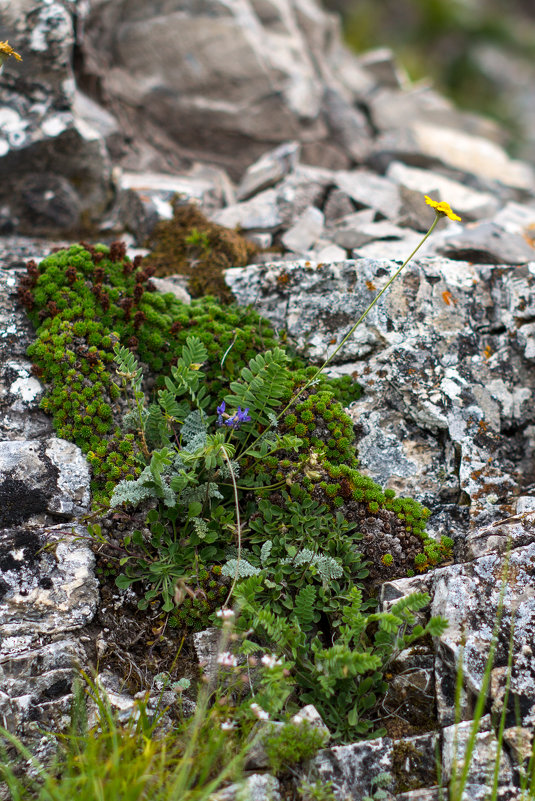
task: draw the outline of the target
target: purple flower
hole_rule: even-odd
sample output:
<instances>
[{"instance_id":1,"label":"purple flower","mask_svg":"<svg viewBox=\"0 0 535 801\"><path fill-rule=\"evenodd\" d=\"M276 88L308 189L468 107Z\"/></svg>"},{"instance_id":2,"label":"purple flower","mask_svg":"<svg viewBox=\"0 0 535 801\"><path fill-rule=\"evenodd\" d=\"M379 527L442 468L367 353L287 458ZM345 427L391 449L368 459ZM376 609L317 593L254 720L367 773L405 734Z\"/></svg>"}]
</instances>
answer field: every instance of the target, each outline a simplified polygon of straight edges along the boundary
<instances>
[{"instance_id":1,"label":"purple flower","mask_svg":"<svg viewBox=\"0 0 535 801\"><path fill-rule=\"evenodd\" d=\"M223 423L223 415L225 411L226 406L225 401L221 401L223 402L217 407L216 411L218 416L217 423L220 427Z\"/></svg>"},{"instance_id":2,"label":"purple flower","mask_svg":"<svg viewBox=\"0 0 535 801\"><path fill-rule=\"evenodd\" d=\"M249 407L247 407L242 411L240 406L237 411L232 417L225 421L225 425L238 430L242 423L251 421L251 418L248 413L249 411Z\"/></svg>"},{"instance_id":3,"label":"purple flower","mask_svg":"<svg viewBox=\"0 0 535 801\"><path fill-rule=\"evenodd\" d=\"M251 421L251 418L248 413L249 411L249 407L246 407L243 412L239 406L237 411L236 416L238 419L239 423Z\"/></svg>"}]
</instances>

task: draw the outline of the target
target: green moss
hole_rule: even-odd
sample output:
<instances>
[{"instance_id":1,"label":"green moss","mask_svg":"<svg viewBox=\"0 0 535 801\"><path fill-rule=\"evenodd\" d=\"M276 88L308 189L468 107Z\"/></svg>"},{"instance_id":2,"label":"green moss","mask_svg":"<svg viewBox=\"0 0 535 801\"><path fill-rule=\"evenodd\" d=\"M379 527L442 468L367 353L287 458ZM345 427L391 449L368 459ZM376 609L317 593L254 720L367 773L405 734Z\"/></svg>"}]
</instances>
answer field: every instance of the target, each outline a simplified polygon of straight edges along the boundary
<instances>
[{"instance_id":1,"label":"green moss","mask_svg":"<svg viewBox=\"0 0 535 801\"><path fill-rule=\"evenodd\" d=\"M394 793L399 794L436 784L437 778L437 768L436 763L433 759L429 760L411 743L404 740L398 740L393 743L392 766L392 771L395 781Z\"/></svg>"},{"instance_id":2,"label":"green moss","mask_svg":"<svg viewBox=\"0 0 535 801\"><path fill-rule=\"evenodd\" d=\"M326 734L304 721L297 725L290 723L285 724L263 738L263 743L268 759L271 770L278 775L290 772L297 765L311 759L326 742Z\"/></svg>"},{"instance_id":3,"label":"green moss","mask_svg":"<svg viewBox=\"0 0 535 801\"><path fill-rule=\"evenodd\" d=\"M162 276L180 273L189 277L189 289L193 296L200 297L209 294L216 295L221 301L228 302L233 300L232 295L223 278L223 273L226 269L244 266L252 261L257 249L252 243L237 232L211 222L202 213L196 205L181 205L178 201L174 203L172 220L159 223L146 244L151 250L144 263L155 269L155 275Z\"/></svg>"},{"instance_id":4,"label":"green moss","mask_svg":"<svg viewBox=\"0 0 535 801\"><path fill-rule=\"evenodd\" d=\"M204 367L206 388L213 398L220 398L250 357L281 344L269 323L252 310L222 305L209 295L184 306L173 294L159 294L151 290L150 277L156 264L127 259L123 244L115 243L109 248L81 244L50 255L38 266L31 262L19 290L37 330L37 339L28 352L34 362L36 372L49 388L41 406L53 416L57 434L77 443L87 455L94 472L92 486L97 501L104 500L119 479L140 474L139 437L119 431L114 421L120 390L115 382L113 346L118 342L126 346L153 371L157 389L162 386L188 337L193 333L204 343L209 355ZM326 505L334 516L339 509L350 521L391 512L400 526L425 548L425 564L434 565L452 551L450 546L428 542L425 535L425 521L428 511L410 499L398 499L390 489L384 493L372 480L358 473L352 422L340 402L340 391L358 393L359 389L348 375L333 382L321 376L313 390L307 389L279 423L280 434L293 433L303 440L299 451L279 454L253 466L267 480L286 484L291 497L303 503L310 499ZM317 371L292 354L290 365L292 376L280 404L288 402ZM203 232L194 213L183 209L177 215L183 235L186 223ZM190 233L184 247L198 247L209 240ZM225 240L238 246L235 231Z\"/></svg>"}]
</instances>

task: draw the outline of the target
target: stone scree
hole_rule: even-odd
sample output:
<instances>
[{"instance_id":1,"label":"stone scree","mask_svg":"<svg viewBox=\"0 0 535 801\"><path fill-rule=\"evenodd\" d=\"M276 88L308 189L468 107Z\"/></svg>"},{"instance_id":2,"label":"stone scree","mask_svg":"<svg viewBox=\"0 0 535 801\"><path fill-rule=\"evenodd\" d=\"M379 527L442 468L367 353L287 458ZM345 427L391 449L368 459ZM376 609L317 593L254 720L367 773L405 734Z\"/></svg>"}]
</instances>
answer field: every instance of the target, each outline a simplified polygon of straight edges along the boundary
<instances>
[{"instance_id":1,"label":"stone scree","mask_svg":"<svg viewBox=\"0 0 535 801\"><path fill-rule=\"evenodd\" d=\"M325 748L309 766L311 775L333 782L336 798L360 800L372 791L371 779L386 770L393 778L386 792L398 801L438 800L436 749L446 783L456 755L462 756L499 611L501 619L487 714L481 722L464 799L483 799L497 748L495 720L503 708L510 629L513 625L513 667L500 774L499 799L518 799L518 764L530 750L535 716L535 606L532 576L535 557L535 199L532 167L505 154L502 132L486 120L456 110L429 88L409 86L390 55L382 51L356 58L342 48L335 20L311 2L217 4L186 12L178 2L158 17L146 3L99 0L77 4L23 0L2 12L6 39L25 55L23 64L6 64L0 82L0 391L2 441L0 445L0 704L3 725L27 739L39 739L41 729L65 725L76 668L89 665L94 643L83 639L99 604L93 559L78 518L89 509L89 471L79 449L54 437L49 419L37 408L43 391L25 354L33 332L16 300L16 278L26 258L42 258L56 242L23 238L22 233L62 236L89 223L100 236L121 237L138 246L157 221L170 217L173 192L196 201L215 222L240 227L262 247L278 246L281 254L262 254L257 264L227 271L226 280L240 304L252 303L314 363L323 361L418 242L434 217L421 195L447 200L464 222L444 221L336 358L330 372L352 374L366 390L349 411L355 423L361 469L380 483L424 502L431 510L430 533L455 539L455 562L424 575L385 583L379 602L385 607L415 589L431 593L431 612L449 618L450 627L433 647L401 655L407 670L393 681L384 704L402 720L421 721L422 735ZM278 797L276 781L256 772L247 781L250 798ZM456 728L452 711L455 680L462 663L461 723ZM244 58L224 68L218 54L230 40ZM74 42L79 56L72 69Z\"/></svg>"}]
</instances>

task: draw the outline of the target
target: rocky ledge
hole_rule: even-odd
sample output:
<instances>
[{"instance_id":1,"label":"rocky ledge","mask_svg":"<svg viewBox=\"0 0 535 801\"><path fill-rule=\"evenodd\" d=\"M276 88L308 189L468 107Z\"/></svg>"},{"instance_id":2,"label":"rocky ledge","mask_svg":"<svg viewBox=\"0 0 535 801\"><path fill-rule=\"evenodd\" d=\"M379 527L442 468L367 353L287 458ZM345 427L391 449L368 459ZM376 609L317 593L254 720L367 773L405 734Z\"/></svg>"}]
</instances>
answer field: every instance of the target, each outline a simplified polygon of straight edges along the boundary
<instances>
[{"instance_id":1,"label":"rocky ledge","mask_svg":"<svg viewBox=\"0 0 535 801\"><path fill-rule=\"evenodd\" d=\"M352 374L365 391L349 410L356 428L361 469L379 483L420 500L431 509L429 532L454 538L454 562L426 574L385 583L379 602L385 607L417 588L432 595L432 613L446 616L451 625L437 642L401 656L406 667L393 681L384 702L390 737L322 750L311 767L321 780L332 780L337 798L361 801L380 772L392 774L384 793L398 801L435 801L468 737L497 618L500 622L487 713L481 722L464 798L483 799L496 754L496 720L503 708L510 632L513 644L513 661L498 798L519 799L518 772L531 749L535 711L535 606L532 577L535 560L535 199L532 167L507 156L502 132L488 121L460 112L427 87L408 85L388 52L354 57L341 46L336 21L310 2L218 4L157 15L137 3L23 1L4 11L7 35L25 56L24 66L5 68L0 89L1 240L0 245L0 567L0 704L6 728L35 741L47 725L61 726L70 704L72 680L80 666L93 666L112 638L108 625L125 598L119 592L103 606L81 515L89 509L89 470L78 448L54 437L49 419L38 409L43 390L24 354L33 332L16 300L16 280L27 258L39 259L60 242L24 238L25 234L63 237L89 228L98 237L122 236L139 247L159 219L170 218L173 193L197 202L214 222L240 229L264 250L255 264L226 271L226 282L240 304L252 304L314 363L323 361L418 242L433 218L421 195L448 200L464 222L444 221L337 357L331 372ZM254 772L248 781L255 798L277 797L276 780ZM229 41L240 43L239 75L220 68ZM185 23L195 36L177 59L174 31ZM461 723L454 727L454 688L462 665ZM208 47L207 26L215 26L216 51Z\"/></svg>"}]
</instances>

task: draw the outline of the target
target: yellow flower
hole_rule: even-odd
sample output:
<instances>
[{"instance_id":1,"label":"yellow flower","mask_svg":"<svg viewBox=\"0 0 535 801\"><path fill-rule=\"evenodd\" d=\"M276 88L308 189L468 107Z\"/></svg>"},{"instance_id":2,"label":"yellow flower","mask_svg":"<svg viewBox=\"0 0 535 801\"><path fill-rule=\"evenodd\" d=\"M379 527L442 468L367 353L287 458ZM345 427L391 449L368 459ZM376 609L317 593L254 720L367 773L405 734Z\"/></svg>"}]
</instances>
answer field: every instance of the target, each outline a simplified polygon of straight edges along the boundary
<instances>
[{"instance_id":1,"label":"yellow flower","mask_svg":"<svg viewBox=\"0 0 535 801\"><path fill-rule=\"evenodd\" d=\"M444 201L438 202L433 200L427 196L425 196L425 200L427 204L434 208L437 215L446 216L450 219L456 221L461 221L461 217L455 214L448 203Z\"/></svg>"},{"instance_id":2,"label":"yellow flower","mask_svg":"<svg viewBox=\"0 0 535 801\"><path fill-rule=\"evenodd\" d=\"M8 44L8 41L0 41L0 67L8 57L14 56L17 60L21 61L22 57Z\"/></svg>"}]
</instances>

